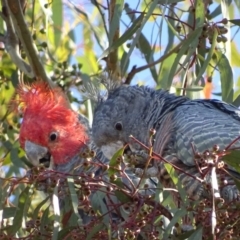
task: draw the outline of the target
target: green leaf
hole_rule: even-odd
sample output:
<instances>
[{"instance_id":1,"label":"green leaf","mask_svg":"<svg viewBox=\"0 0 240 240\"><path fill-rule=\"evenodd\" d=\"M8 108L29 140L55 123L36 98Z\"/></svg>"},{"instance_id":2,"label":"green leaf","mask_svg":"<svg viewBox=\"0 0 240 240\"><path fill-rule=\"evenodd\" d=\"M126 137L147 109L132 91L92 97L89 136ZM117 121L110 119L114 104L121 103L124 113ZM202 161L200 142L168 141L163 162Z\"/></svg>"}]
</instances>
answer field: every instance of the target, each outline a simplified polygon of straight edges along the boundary
<instances>
[{"instance_id":1,"label":"green leaf","mask_svg":"<svg viewBox=\"0 0 240 240\"><path fill-rule=\"evenodd\" d=\"M54 224L52 240L56 240L58 239L58 235L60 228L60 209L59 205L58 190L58 185L57 183L54 189L52 201L54 213Z\"/></svg>"},{"instance_id":2,"label":"green leaf","mask_svg":"<svg viewBox=\"0 0 240 240\"><path fill-rule=\"evenodd\" d=\"M117 190L114 192L119 201L123 203L127 203L131 201L131 198L126 194L122 191L118 190Z\"/></svg>"},{"instance_id":3,"label":"green leaf","mask_svg":"<svg viewBox=\"0 0 240 240\"><path fill-rule=\"evenodd\" d=\"M240 67L240 54L238 50L238 47L236 42L231 42L231 63L232 67Z\"/></svg>"},{"instance_id":4,"label":"green leaf","mask_svg":"<svg viewBox=\"0 0 240 240\"><path fill-rule=\"evenodd\" d=\"M18 80L19 80L18 71L13 71L12 75L11 76L11 81L14 87L16 88L17 87L19 83Z\"/></svg>"},{"instance_id":5,"label":"green leaf","mask_svg":"<svg viewBox=\"0 0 240 240\"><path fill-rule=\"evenodd\" d=\"M157 78L158 86L162 89L166 89L164 90L170 89L173 79L170 79L168 76L172 65L176 56L176 53L173 53L164 60L160 66L159 70L158 79ZM168 25L168 42L164 52L164 55L167 54L172 47L173 49L175 32L173 32L171 27L169 27L169 25L174 26L174 20L173 20L175 12L173 10L171 6L168 10L167 16L168 14L170 17L168 20L169 24ZM163 27L163 21L164 19L162 17L160 24L160 29L164 28ZM165 36L161 36L161 39L164 39ZM166 34L161 31L161 35Z\"/></svg>"},{"instance_id":6,"label":"green leaf","mask_svg":"<svg viewBox=\"0 0 240 240\"><path fill-rule=\"evenodd\" d=\"M110 220L109 215L110 214L105 214L109 212L109 211L105 202L104 199L106 200L106 189L104 188L102 188L92 194L91 201L91 205L92 207L95 212L99 212L100 211L99 215L104 215L103 218L103 222L106 224L108 224Z\"/></svg>"},{"instance_id":7,"label":"green leaf","mask_svg":"<svg viewBox=\"0 0 240 240\"><path fill-rule=\"evenodd\" d=\"M7 207L3 208L3 219L7 219L8 218L14 217L16 213L16 209L18 208L15 207Z\"/></svg>"},{"instance_id":8,"label":"green leaf","mask_svg":"<svg viewBox=\"0 0 240 240\"><path fill-rule=\"evenodd\" d=\"M159 0L159 4L169 4L176 3L184 1L185 0Z\"/></svg>"},{"instance_id":9,"label":"green leaf","mask_svg":"<svg viewBox=\"0 0 240 240\"><path fill-rule=\"evenodd\" d=\"M196 63L196 71L197 79L195 80L195 84L198 84L198 81L202 76L206 69L208 65L208 61L207 64L205 60L206 48L206 39L202 40L202 44L204 44L205 45L197 50L198 54L199 55L203 57L198 59L200 60ZM199 0L195 2L195 8L196 8L195 12L196 26L200 29L198 30L202 32L202 28L204 24L205 16L205 11L204 2L200 0ZM211 58L209 55L209 60L210 62ZM212 45L212 49L214 49L213 47ZM216 29L215 31L217 32ZM198 62L199 64L197 64ZM198 65L200 64L200 66Z\"/></svg>"},{"instance_id":10,"label":"green leaf","mask_svg":"<svg viewBox=\"0 0 240 240\"><path fill-rule=\"evenodd\" d=\"M20 169L20 168L24 168L26 167L24 163L25 162L19 161L18 153L18 149L16 148L12 148L10 152L10 158L13 164Z\"/></svg>"},{"instance_id":11,"label":"green leaf","mask_svg":"<svg viewBox=\"0 0 240 240\"><path fill-rule=\"evenodd\" d=\"M123 51L123 53L120 63L120 67L122 76L124 76L126 73L129 66L130 61L129 58L127 60L127 52L125 51ZM123 65L126 61L126 65L125 66Z\"/></svg>"},{"instance_id":12,"label":"green leaf","mask_svg":"<svg viewBox=\"0 0 240 240\"><path fill-rule=\"evenodd\" d=\"M39 203L37 207L35 209L33 214L33 218L35 221L38 217L40 210L44 205L46 203L47 203L50 197L48 197L50 196L46 197L43 201Z\"/></svg>"},{"instance_id":13,"label":"green leaf","mask_svg":"<svg viewBox=\"0 0 240 240\"><path fill-rule=\"evenodd\" d=\"M58 236L58 240L66 239L63 237L69 236L69 234L72 230L76 229L76 227L70 226L69 227L65 227L59 232Z\"/></svg>"},{"instance_id":14,"label":"green leaf","mask_svg":"<svg viewBox=\"0 0 240 240\"><path fill-rule=\"evenodd\" d=\"M139 40L140 35L142 34L142 30L148 20L151 16L154 10L157 6L158 4L158 0L154 0L149 4L149 8L146 15L144 16L140 26L139 27L135 33L135 37L134 37L128 52L128 54L126 58L126 62L124 63L123 64L123 68L125 68L125 66L127 63L127 59L130 58L131 55Z\"/></svg>"},{"instance_id":15,"label":"green leaf","mask_svg":"<svg viewBox=\"0 0 240 240\"><path fill-rule=\"evenodd\" d=\"M153 62L154 61L153 56L153 50L148 41L146 37L141 33L139 37L138 43L139 49L143 54L147 63L149 64ZM151 66L153 67L149 68L150 71L154 80L157 81L157 74L155 66Z\"/></svg>"},{"instance_id":16,"label":"green leaf","mask_svg":"<svg viewBox=\"0 0 240 240\"><path fill-rule=\"evenodd\" d=\"M194 229L183 233L182 234L177 236L177 239L180 240L186 240L187 239L188 240L190 236L191 237L195 232L196 231L198 230Z\"/></svg>"},{"instance_id":17,"label":"green leaf","mask_svg":"<svg viewBox=\"0 0 240 240\"><path fill-rule=\"evenodd\" d=\"M196 86L195 87L189 88L176 88L177 90L181 90L185 89L187 91L194 92L198 92L204 89L202 88L204 87L200 87Z\"/></svg>"},{"instance_id":18,"label":"green leaf","mask_svg":"<svg viewBox=\"0 0 240 240\"><path fill-rule=\"evenodd\" d=\"M171 206L175 205L175 204L173 200L171 192L167 190L164 190L164 186L162 185L161 181L159 181L156 187L156 191L154 199L155 201L160 203L162 205L166 207L167 206L168 208L171 204ZM162 219L162 216L160 216L156 221L155 219L155 223L156 223ZM175 207L177 206L173 206Z\"/></svg>"},{"instance_id":19,"label":"green leaf","mask_svg":"<svg viewBox=\"0 0 240 240\"><path fill-rule=\"evenodd\" d=\"M100 231L102 231L107 227L102 223L95 225L91 230L88 235L87 234L86 240L91 240L94 236L96 234Z\"/></svg>"},{"instance_id":20,"label":"green leaf","mask_svg":"<svg viewBox=\"0 0 240 240\"><path fill-rule=\"evenodd\" d=\"M237 107L239 107L240 105L240 95L238 95L236 99L233 101L233 105Z\"/></svg>"},{"instance_id":21,"label":"green leaf","mask_svg":"<svg viewBox=\"0 0 240 240\"><path fill-rule=\"evenodd\" d=\"M48 226L51 220L50 216L49 218L50 208L50 204L44 211L42 216L41 219L40 231L42 232L45 231L45 226Z\"/></svg>"},{"instance_id":22,"label":"green leaf","mask_svg":"<svg viewBox=\"0 0 240 240\"><path fill-rule=\"evenodd\" d=\"M211 18L209 19L212 19L220 15L222 15L221 5L219 5L211 12L209 17Z\"/></svg>"},{"instance_id":23,"label":"green leaf","mask_svg":"<svg viewBox=\"0 0 240 240\"><path fill-rule=\"evenodd\" d=\"M82 18L83 18L85 23L89 28L90 30L93 34L98 44L102 51L104 49L101 43L100 34L98 33L99 31L99 27L96 31L96 27L91 23L91 18L89 19L88 15L74 4L72 1L71 3L76 11L78 13L73 17L76 19L80 16L79 20L76 25L73 31L74 32L77 27L83 23ZM73 42L75 42L73 38L71 37L73 40ZM95 4L93 1L92 4ZM107 32L106 33L107 35Z\"/></svg>"},{"instance_id":24,"label":"green leaf","mask_svg":"<svg viewBox=\"0 0 240 240\"><path fill-rule=\"evenodd\" d=\"M234 177L234 181L236 185L238 190L240 191L240 180L235 178Z\"/></svg>"},{"instance_id":25,"label":"green leaf","mask_svg":"<svg viewBox=\"0 0 240 240\"><path fill-rule=\"evenodd\" d=\"M173 19L175 15L175 13L173 9L173 6L168 9L168 13L167 13L170 17L171 18L167 19L169 24L168 23L168 39L167 45L164 53L165 54L173 47L174 41L174 37L176 33L175 32L171 27L169 27L169 25L172 26L176 25L175 24L175 21ZM163 27L163 21L161 21L161 30ZM166 34L162 32L161 35ZM165 36L162 36L163 40Z\"/></svg>"},{"instance_id":26,"label":"green leaf","mask_svg":"<svg viewBox=\"0 0 240 240\"><path fill-rule=\"evenodd\" d=\"M110 168L108 170L108 176L110 177L116 173L119 172L117 169L114 168L118 165L119 165L118 158L123 156L125 147L124 147L120 149L113 155L113 157L111 159L109 164Z\"/></svg>"},{"instance_id":27,"label":"green leaf","mask_svg":"<svg viewBox=\"0 0 240 240\"><path fill-rule=\"evenodd\" d=\"M114 35L117 33L115 32L120 30L119 29L120 20L123 8L124 1L122 0L116 0L115 4L114 13L110 22L109 31L109 45L110 47L113 43L113 41Z\"/></svg>"},{"instance_id":28,"label":"green leaf","mask_svg":"<svg viewBox=\"0 0 240 240\"><path fill-rule=\"evenodd\" d=\"M215 52L213 56L213 59L217 66L218 66L220 74L221 82L222 96L222 100L226 102L231 103L233 102L233 74L232 69L227 58L223 53L216 51Z\"/></svg>"},{"instance_id":29,"label":"green leaf","mask_svg":"<svg viewBox=\"0 0 240 240\"><path fill-rule=\"evenodd\" d=\"M54 0L51 5L52 9L52 18L54 26L54 43L56 49L59 45L61 40L62 33L63 21L63 2L60 0Z\"/></svg>"},{"instance_id":30,"label":"green leaf","mask_svg":"<svg viewBox=\"0 0 240 240\"><path fill-rule=\"evenodd\" d=\"M213 35L213 37L211 47L208 53L207 57L203 62L203 64L200 70L199 71L195 81L195 84L197 84L199 80L202 76L206 70L207 66L208 68L209 63L212 58L215 48L217 42L216 39L217 41L218 32L216 28L214 28Z\"/></svg>"},{"instance_id":31,"label":"green leaf","mask_svg":"<svg viewBox=\"0 0 240 240\"><path fill-rule=\"evenodd\" d=\"M169 56L169 57L165 59L161 65L158 79L159 87L162 89L169 90L172 84L173 78L171 77L170 79L169 75L171 71L173 64L177 55L178 54L174 53Z\"/></svg>"},{"instance_id":32,"label":"green leaf","mask_svg":"<svg viewBox=\"0 0 240 240\"><path fill-rule=\"evenodd\" d=\"M78 207L78 198L75 188L74 179L72 177L68 177L67 180L68 185L70 193L72 208L73 206L74 213L78 220L78 225L81 226L82 226L82 222L80 216L79 218Z\"/></svg>"},{"instance_id":33,"label":"green leaf","mask_svg":"<svg viewBox=\"0 0 240 240\"><path fill-rule=\"evenodd\" d=\"M201 27L202 29L205 19L205 5L203 1L201 0L196 0L195 3L195 14L196 24L196 28L199 28L200 33L201 31Z\"/></svg>"},{"instance_id":34,"label":"green leaf","mask_svg":"<svg viewBox=\"0 0 240 240\"><path fill-rule=\"evenodd\" d=\"M178 191L182 200L184 200L184 202L186 205L188 201L186 196L187 196L186 192L182 185L181 186L181 181L179 179L178 175L172 165L168 164L169 163L164 163L164 167L165 167L173 182L177 188Z\"/></svg>"},{"instance_id":35,"label":"green leaf","mask_svg":"<svg viewBox=\"0 0 240 240\"><path fill-rule=\"evenodd\" d=\"M171 67L171 70L168 77L169 79L173 79L175 75L181 59L186 53L186 52L191 51L191 54L196 49L199 39L199 37L201 33L200 29L196 29L188 35L188 38L183 41L182 46L179 51ZM192 56L190 55L190 53L188 57Z\"/></svg>"},{"instance_id":36,"label":"green leaf","mask_svg":"<svg viewBox=\"0 0 240 240\"><path fill-rule=\"evenodd\" d=\"M240 173L240 164L239 160L240 156L240 150L234 150L232 151L228 154L222 157L223 161L230 165L231 166L235 169Z\"/></svg>"},{"instance_id":37,"label":"green leaf","mask_svg":"<svg viewBox=\"0 0 240 240\"><path fill-rule=\"evenodd\" d=\"M32 184L30 188L29 186L24 189L19 196L18 203L18 205L16 209L16 213L13 220L13 225L9 227L6 229L8 233L8 234L15 235L25 221L25 218L27 215L28 210L30 206L31 201L31 197L33 193L33 186Z\"/></svg>"},{"instance_id":38,"label":"green leaf","mask_svg":"<svg viewBox=\"0 0 240 240\"><path fill-rule=\"evenodd\" d=\"M198 227L188 239L189 240L203 239L202 238L202 233L203 229L200 225L200 227Z\"/></svg>"},{"instance_id":39,"label":"green leaf","mask_svg":"<svg viewBox=\"0 0 240 240\"><path fill-rule=\"evenodd\" d=\"M98 61L102 59L103 57L107 56L110 52L114 50L123 44L123 43L132 38L132 37L136 32L140 25L143 20L144 15L142 13L133 23L123 35L109 47L105 50L104 51L99 58Z\"/></svg>"},{"instance_id":40,"label":"green leaf","mask_svg":"<svg viewBox=\"0 0 240 240\"><path fill-rule=\"evenodd\" d=\"M205 14L204 5L202 1L203 0L198 0L196 1L195 2L195 6L196 10L195 11L196 25L196 29L188 35L188 38L183 41L182 47L178 53L172 66L172 68L169 75L169 79L173 79L177 71L180 62L183 55L187 53L187 57L184 57L184 62L180 64L184 67L187 63L188 64L190 59L196 50L197 47L199 43L199 38L202 33L202 29L204 22L205 18Z\"/></svg>"},{"instance_id":41,"label":"green leaf","mask_svg":"<svg viewBox=\"0 0 240 240\"><path fill-rule=\"evenodd\" d=\"M175 211L172 219L166 228L165 232L163 236L163 239L167 239L170 234L172 231L172 229L176 223L180 223L183 216L184 217L187 213L186 209L177 209L176 212Z\"/></svg>"},{"instance_id":42,"label":"green leaf","mask_svg":"<svg viewBox=\"0 0 240 240\"><path fill-rule=\"evenodd\" d=\"M229 21L235 25L240 26L240 19L233 19L229 20Z\"/></svg>"}]
</instances>

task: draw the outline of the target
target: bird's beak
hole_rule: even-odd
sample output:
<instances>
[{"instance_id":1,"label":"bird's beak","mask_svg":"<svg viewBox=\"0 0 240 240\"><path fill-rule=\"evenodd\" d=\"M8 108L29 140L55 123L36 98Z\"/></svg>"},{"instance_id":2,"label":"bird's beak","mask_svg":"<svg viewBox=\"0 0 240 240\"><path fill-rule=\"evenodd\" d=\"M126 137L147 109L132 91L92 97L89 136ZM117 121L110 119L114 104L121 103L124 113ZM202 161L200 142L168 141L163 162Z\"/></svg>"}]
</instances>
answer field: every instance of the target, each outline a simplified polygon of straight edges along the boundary
<instances>
[{"instance_id":1,"label":"bird's beak","mask_svg":"<svg viewBox=\"0 0 240 240\"><path fill-rule=\"evenodd\" d=\"M102 151L106 158L108 158L110 160L117 151L124 146L123 142L121 141L116 141L118 142L113 142L106 145L102 145L101 148Z\"/></svg>"},{"instance_id":2,"label":"bird's beak","mask_svg":"<svg viewBox=\"0 0 240 240\"><path fill-rule=\"evenodd\" d=\"M34 166L39 166L37 165L42 164L46 166L44 167L49 167L50 165L51 156L47 148L36 144L30 141L26 140L24 149L28 158L30 161Z\"/></svg>"}]
</instances>

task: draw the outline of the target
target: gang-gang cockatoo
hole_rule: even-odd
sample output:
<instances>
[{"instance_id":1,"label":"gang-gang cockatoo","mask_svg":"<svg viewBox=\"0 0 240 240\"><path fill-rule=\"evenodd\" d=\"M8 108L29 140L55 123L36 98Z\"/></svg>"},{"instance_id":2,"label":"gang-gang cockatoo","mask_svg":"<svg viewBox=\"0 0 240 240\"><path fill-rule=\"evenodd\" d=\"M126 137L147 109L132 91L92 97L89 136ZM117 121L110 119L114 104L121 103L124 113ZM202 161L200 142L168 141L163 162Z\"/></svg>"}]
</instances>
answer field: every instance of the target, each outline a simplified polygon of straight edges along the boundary
<instances>
[{"instance_id":1,"label":"gang-gang cockatoo","mask_svg":"<svg viewBox=\"0 0 240 240\"><path fill-rule=\"evenodd\" d=\"M105 171L109 161L97 147L93 143L91 139L91 130L85 117L72 110L66 97L62 90L58 87L50 88L48 84L42 81L38 81L29 85L25 84L21 84L18 89L19 101L19 105L23 113L23 117L20 130L19 138L21 147L24 149L29 160L35 165L50 161L53 169L59 172L70 174L79 175L83 181L85 176L91 174L93 183L102 182L102 186L107 187L109 180L108 175ZM121 180L130 192L135 191L134 188L138 186L140 195L151 194L155 193L156 184L153 180L149 179L144 183L139 185L140 178L136 176L130 171L126 170L125 175L121 175ZM116 208L109 206L107 197L103 195L102 203L98 202L98 206L106 205L109 212L114 212L118 219L123 219L124 217L116 215L120 213ZM114 192L110 194L110 201L118 204L118 199L115 197ZM90 162L86 165L86 157L83 157L83 153L88 154L92 154ZM94 200L94 189L92 186L92 195L90 195L90 200ZM142 189L147 183L148 189ZM89 184L86 181L85 185Z\"/></svg>"},{"instance_id":2,"label":"gang-gang cockatoo","mask_svg":"<svg viewBox=\"0 0 240 240\"><path fill-rule=\"evenodd\" d=\"M149 167L145 173L145 176L157 177L165 187L173 187L172 182L168 172L164 166L164 162L160 157L174 165L180 180L190 198L195 199L212 196L221 197L228 201L239 200L239 192L232 178L227 172L239 178L239 174L231 167L227 166L221 159L221 155L215 154L227 149L240 147L240 141L236 140L240 134L240 110L234 106L218 100L191 100L186 97L173 95L166 91L162 90L155 90L142 86L127 86L123 85L110 91L106 100L100 101L95 110L92 128L94 142L99 148L106 149L113 154L117 149L129 143L130 149L144 157L144 152L147 154L149 150L140 145L139 142L148 147L153 145L153 152L159 155L152 160L153 167ZM150 134L154 128L155 133L150 144ZM139 168L138 174L143 173ZM147 156L145 159L145 166L147 163ZM213 186L209 189L204 186ZM217 179L221 180L216 185Z\"/></svg>"}]
</instances>

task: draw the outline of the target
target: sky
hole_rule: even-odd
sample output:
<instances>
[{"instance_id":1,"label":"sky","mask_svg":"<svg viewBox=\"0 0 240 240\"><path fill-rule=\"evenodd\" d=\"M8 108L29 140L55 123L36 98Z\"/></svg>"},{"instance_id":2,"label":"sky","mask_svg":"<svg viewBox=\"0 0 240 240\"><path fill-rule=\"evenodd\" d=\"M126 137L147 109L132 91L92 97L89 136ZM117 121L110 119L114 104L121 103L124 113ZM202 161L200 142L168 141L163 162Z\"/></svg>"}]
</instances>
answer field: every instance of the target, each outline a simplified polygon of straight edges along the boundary
<instances>
[{"instance_id":1,"label":"sky","mask_svg":"<svg viewBox=\"0 0 240 240\"><path fill-rule=\"evenodd\" d=\"M148 39L150 35L154 42L157 38L160 46L162 46L162 52L161 50L155 55L155 59L160 57L163 53L168 40L164 34L167 30L166 26L166 22L164 22L161 34L163 35L159 41L159 32L157 23L152 21L152 22L147 23L142 32ZM153 79L149 70L145 70L135 75L134 80L133 78L132 84L137 84L139 81L144 84L154 88L156 85ZM146 64L146 63L140 51L136 49L132 54L132 60L130 63L128 71L130 71L134 65L141 66ZM82 0L80 4L78 0L71 1L78 6L88 14L89 18L91 18L93 11L93 6L90 1L83 1ZM122 21L120 27L120 33L122 34L126 28L126 25L130 25L130 21L125 11L123 11L122 16ZM213 82L214 88L213 92L219 93L221 90L220 80L219 74L215 70L216 74L214 75ZM238 33L239 28L235 27L231 29L231 35L234 36L234 41L239 42L240 40L240 33ZM79 43L83 42L82 38L81 29L80 25L76 30L76 42L80 45ZM234 70L234 79L237 80L240 75L240 69L235 67L234 66L233 72ZM133 0L135 1L128 1L130 8L134 9L139 1ZM99 57L102 53L102 50L95 44L94 49ZM182 9L187 10L189 5L185 1L180 5ZM219 4L213 3L210 7L210 12L214 11ZM76 54L81 55L84 49L79 48ZM240 18L238 10L236 8L235 13L235 17ZM108 45L108 41L107 38L103 40L107 49ZM216 21L220 21L223 17L218 17L213 20ZM186 19L187 15L188 14L184 14L182 20ZM213 95L214 98L220 98L217 96ZM139 6L137 10L142 11ZM157 21L161 21L159 17ZM103 1L103 4L107 1ZM127 50L126 46L124 50ZM74 57L73 62L74 64ZM154 31L151 30L154 29Z\"/></svg>"}]
</instances>

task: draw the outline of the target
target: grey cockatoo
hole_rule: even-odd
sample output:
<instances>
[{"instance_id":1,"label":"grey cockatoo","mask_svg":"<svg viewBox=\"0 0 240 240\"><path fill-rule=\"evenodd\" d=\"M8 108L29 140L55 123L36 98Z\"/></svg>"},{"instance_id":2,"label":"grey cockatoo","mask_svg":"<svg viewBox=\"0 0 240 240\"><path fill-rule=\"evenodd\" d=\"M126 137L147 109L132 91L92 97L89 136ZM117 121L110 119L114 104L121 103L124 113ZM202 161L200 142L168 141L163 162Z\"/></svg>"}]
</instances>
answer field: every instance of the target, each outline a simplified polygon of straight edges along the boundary
<instances>
[{"instance_id":1,"label":"grey cockatoo","mask_svg":"<svg viewBox=\"0 0 240 240\"><path fill-rule=\"evenodd\" d=\"M134 139L129 137L131 135L143 144L147 146L153 145L153 151L183 171L176 170L179 175L181 182L190 198L197 199L207 196L209 196L217 190L216 196L221 195L226 201L239 200L239 192L236 187L232 178L227 173L217 167L222 164L221 157L208 157L212 154L211 149L215 149L223 150L240 135L240 111L232 105L216 100L191 100L185 97L177 97L163 90L156 91L146 87L130 86L121 86L110 91L106 100L100 101L95 110L92 129L93 133L93 139L96 145L102 148L103 152L107 152L109 157L119 148L128 143L133 151L141 153L144 149ZM160 160L153 160L153 167L146 171L145 176L155 176L162 182L164 186L172 186L168 173L164 167L164 162ZM213 172L218 174L225 184L223 187L220 183L212 188L215 191L206 190L204 182L211 184L213 175ZM231 168L225 165L225 169L235 176L240 175ZM149 142L151 128L156 130L152 143ZM232 145L233 148L240 147L240 141L235 141ZM205 152L205 157L201 160L199 153L202 154ZM208 169L215 169L215 171L205 171ZM197 177L204 181L197 181Z\"/></svg>"},{"instance_id":2,"label":"grey cockatoo","mask_svg":"<svg viewBox=\"0 0 240 240\"><path fill-rule=\"evenodd\" d=\"M86 176L91 172L93 181L101 175L104 178L99 178L98 182L103 181L102 186L107 186L109 181L107 172L104 172L104 166L109 164L109 160L102 153L91 141L91 131L88 125L88 121L84 117L73 111L70 107L67 99L59 87L52 89L45 83L40 81L30 85L21 85L18 90L20 105L23 111L23 120L21 126L19 138L21 146L25 151L30 161L36 164L47 161L52 161L53 169L59 172L78 174L82 176L84 172ZM129 178L123 176L122 181L128 188L132 192L134 187L138 186L140 179L131 172L125 172ZM151 194L155 193L156 183L149 179L146 182L150 189L138 190L142 194ZM112 194L111 201L117 203L118 199ZM90 152L90 157L83 157L83 154L87 155L92 149L95 153ZM102 199L106 205L108 205L108 200ZM143 183L138 187L143 189ZM89 163L87 158L93 159ZM111 206L107 206L110 212ZM102 206L99 201L99 206ZM93 197L89 199L94 200Z\"/></svg>"}]
</instances>

